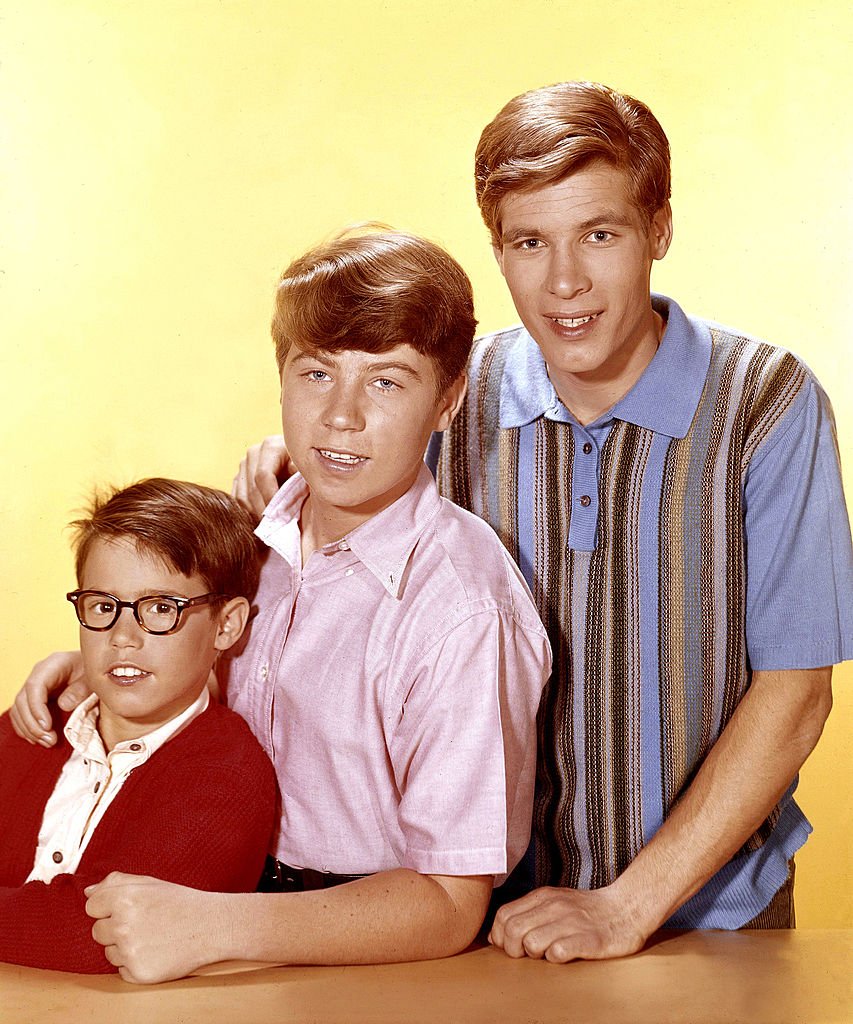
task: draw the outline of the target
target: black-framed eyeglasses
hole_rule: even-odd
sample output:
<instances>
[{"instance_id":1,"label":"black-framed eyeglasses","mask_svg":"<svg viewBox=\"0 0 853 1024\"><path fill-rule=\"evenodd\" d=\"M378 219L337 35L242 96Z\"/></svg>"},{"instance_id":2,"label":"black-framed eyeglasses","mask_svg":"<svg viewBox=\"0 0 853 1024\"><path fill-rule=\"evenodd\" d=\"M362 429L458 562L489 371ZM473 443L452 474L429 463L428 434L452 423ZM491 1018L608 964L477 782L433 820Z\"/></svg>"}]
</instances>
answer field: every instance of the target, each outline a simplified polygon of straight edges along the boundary
<instances>
[{"instance_id":1,"label":"black-framed eyeglasses","mask_svg":"<svg viewBox=\"0 0 853 1024\"><path fill-rule=\"evenodd\" d=\"M136 621L144 631L157 635L165 635L175 632L180 626L182 613L188 608L209 603L218 598L225 598L222 594L209 593L193 598L186 598L168 595L150 595L141 597L133 602L123 601L111 594L93 590L78 590L67 593L66 598L74 605L79 622L87 629L95 631L106 631L112 628L117 621L123 608L131 608Z\"/></svg>"}]
</instances>

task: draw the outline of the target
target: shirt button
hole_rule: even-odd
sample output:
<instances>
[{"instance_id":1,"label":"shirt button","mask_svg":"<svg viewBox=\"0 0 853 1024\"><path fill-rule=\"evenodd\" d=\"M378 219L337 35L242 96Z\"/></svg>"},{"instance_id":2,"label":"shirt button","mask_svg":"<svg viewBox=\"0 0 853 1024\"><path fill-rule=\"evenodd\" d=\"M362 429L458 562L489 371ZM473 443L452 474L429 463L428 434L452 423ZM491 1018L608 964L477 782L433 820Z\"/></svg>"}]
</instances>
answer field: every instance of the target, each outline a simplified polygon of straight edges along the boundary
<instances>
[{"instance_id":1,"label":"shirt button","mask_svg":"<svg viewBox=\"0 0 853 1024\"><path fill-rule=\"evenodd\" d=\"M588 507L591 503L591 499L589 495L582 495L579 500L582 507Z\"/></svg>"},{"instance_id":2,"label":"shirt button","mask_svg":"<svg viewBox=\"0 0 853 1024\"><path fill-rule=\"evenodd\" d=\"M52 855L52 859L57 865L63 861L63 855L61 851L55 851Z\"/></svg>"},{"instance_id":3,"label":"shirt button","mask_svg":"<svg viewBox=\"0 0 853 1024\"><path fill-rule=\"evenodd\" d=\"M134 752L139 752L142 748L141 744L136 743L132 743L134 744L131 744L129 749Z\"/></svg>"},{"instance_id":4,"label":"shirt button","mask_svg":"<svg viewBox=\"0 0 853 1024\"><path fill-rule=\"evenodd\" d=\"M349 550L350 546L346 540L343 540L338 543L338 551L345 551Z\"/></svg>"},{"instance_id":5,"label":"shirt button","mask_svg":"<svg viewBox=\"0 0 853 1024\"><path fill-rule=\"evenodd\" d=\"M268 666L264 665L260 671L260 675L263 680L266 680L268 676Z\"/></svg>"},{"instance_id":6,"label":"shirt button","mask_svg":"<svg viewBox=\"0 0 853 1024\"><path fill-rule=\"evenodd\" d=\"M98 782L96 782L93 789L93 793L97 794L100 788L101 784L99 780Z\"/></svg>"},{"instance_id":7,"label":"shirt button","mask_svg":"<svg viewBox=\"0 0 853 1024\"><path fill-rule=\"evenodd\" d=\"M585 442L582 449L583 453L589 455L592 451L592 444L589 442Z\"/></svg>"}]
</instances>

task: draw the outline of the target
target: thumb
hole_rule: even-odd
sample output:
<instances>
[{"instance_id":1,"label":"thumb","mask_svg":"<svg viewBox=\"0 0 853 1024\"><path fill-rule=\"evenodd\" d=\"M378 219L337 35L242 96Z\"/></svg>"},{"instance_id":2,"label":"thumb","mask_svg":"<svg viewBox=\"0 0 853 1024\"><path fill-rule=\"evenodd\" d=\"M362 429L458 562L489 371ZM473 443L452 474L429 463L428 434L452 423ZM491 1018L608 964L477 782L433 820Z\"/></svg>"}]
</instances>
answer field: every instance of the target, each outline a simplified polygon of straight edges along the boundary
<instances>
[{"instance_id":1,"label":"thumb","mask_svg":"<svg viewBox=\"0 0 853 1024\"><path fill-rule=\"evenodd\" d=\"M59 697L58 702L59 707L66 711L72 711L92 692L84 679L77 679L68 685Z\"/></svg>"}]
</instances>

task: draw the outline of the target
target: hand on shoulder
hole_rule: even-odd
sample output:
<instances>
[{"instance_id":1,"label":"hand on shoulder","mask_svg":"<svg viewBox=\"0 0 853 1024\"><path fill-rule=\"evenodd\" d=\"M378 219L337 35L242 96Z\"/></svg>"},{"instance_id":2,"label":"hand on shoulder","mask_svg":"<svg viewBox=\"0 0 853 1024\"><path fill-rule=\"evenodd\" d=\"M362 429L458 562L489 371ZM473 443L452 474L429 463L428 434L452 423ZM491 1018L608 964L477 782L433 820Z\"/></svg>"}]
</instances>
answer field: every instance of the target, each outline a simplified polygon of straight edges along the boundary
<instances>
[{"instance_id":1,"label":"hand on shoulder","mask_svg":"<svg viewBox=\"0 0 853 1024\"><path fill-rule=\"evenodd\" d=\"M271 435L248 449L233 480L231 493L259 517L284 481L296 471L281 435Z\"/></svg>"},{"instance_id":2,"label":"hand on shoulder","mask_svg":"<svg viewBox=\"0 0 853 1024\"><path fill-rule=\"evenodd\" d=\"M91 693L83 675L81 655L76 652L55 652L36 664L15 699L10 711L10 719L15 732L22 738L33 744L37 743L45 747L52 747L58 741L48 708L49 695L64 686L58 698L59 707L66 711L72 710Z\"/></svg>"}]
</instances>

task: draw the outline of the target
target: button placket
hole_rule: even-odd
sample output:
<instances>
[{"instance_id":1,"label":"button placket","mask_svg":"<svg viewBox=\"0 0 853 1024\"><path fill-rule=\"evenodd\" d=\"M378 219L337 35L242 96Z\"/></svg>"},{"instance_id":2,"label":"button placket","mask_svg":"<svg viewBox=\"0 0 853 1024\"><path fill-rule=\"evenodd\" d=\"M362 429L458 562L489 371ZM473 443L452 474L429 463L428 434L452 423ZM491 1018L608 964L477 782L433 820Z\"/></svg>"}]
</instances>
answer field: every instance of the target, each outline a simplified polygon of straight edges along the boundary
<instances>
[{"instance_id":1,"label":"button placket","mask_svg":"<svg viewBox=\"0 0 853 1024\"><path fill-rule=\"evenodd\" d=\"M594 549L595 544L598 510L598 462L599 450L585 429L579 426L573 426L574 448L574 456L572 466L571 490L572 514L569 528L568 547L572 549L590 551Z\"/></svg>"}]
</instances>

